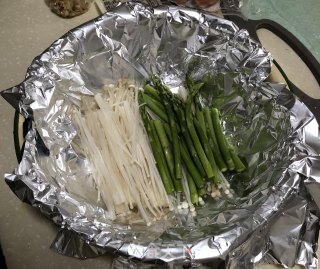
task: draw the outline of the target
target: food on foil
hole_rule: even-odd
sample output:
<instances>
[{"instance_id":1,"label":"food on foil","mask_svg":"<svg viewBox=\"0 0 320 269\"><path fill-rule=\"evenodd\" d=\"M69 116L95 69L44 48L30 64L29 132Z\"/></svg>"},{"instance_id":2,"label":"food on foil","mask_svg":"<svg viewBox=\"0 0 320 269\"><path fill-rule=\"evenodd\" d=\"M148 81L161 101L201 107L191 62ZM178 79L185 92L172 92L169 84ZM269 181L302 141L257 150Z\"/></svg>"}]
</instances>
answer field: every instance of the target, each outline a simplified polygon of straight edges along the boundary
<instances>
[{"instance_id":1,"label":"food on foil","mask_svg":"<svg viewBox=\"0 0 320 269\"><path fill-rule=\"evenodd\" d=\"M205 80L196 82L188 74L186 88L187 94L184 101L181 96L174 94L156 77L151 78L152 86L148 83L144 88L144 93L140 93L140 109L154 154L156 160L168 194L173 191L182 192L183 188L181 181L186 182L189 189L183 192L192 204L197 204L201 195L206 194L205 179L207 180L211 190L211 196L218 197L221 195L220 190L225 194L231 196L230 185L221 172L231 171L242 172L245 168L245 166L237 154L234 147L228 142L223 132L219 117L219 112L217 108L203 108L199 100L199 93L205 84ZM144 103L152 113L150 118L144 107ZM186 175L182 181L184 168ZM153 118L154 113L158 119Z\"/></svg>"},{"instance_id":2,"label":"food on foil","mask_svg":"<svg viewBox=\"0 0 320 269\"><path fill-rule=\"evenodd\" d=\"M27 72L26 79L20 84L1 93L4 98L25 116L34 121L26 137L22 160L14 171L5 176L7 184L20 199L36 207L61 228L51 247L61 254L83 258L93 257L110 250L145 261L158 261L196 265L207 263L208 267L218 267L252 269L259 263L277 262L290 267L298 263L312 269L317 267L316 249L319 229L319 211L320 199L319 170L320 156L318 124L306 106L282 85L264 81L270 72L272 59L269 53L250 37L246 31L238 29L232 22L191 9L174 6L162 6L153 9L139 3L126 3L96 19L78 27L57 40L42 54L35 58ZM210 130L201 131L202 117L197 118L196 106L199 99L204 115L204 120L221 115L220 122L232 157L234 147L245 167L243 172L222 172L230 183L230 193L218 188L214 182L206 181L204 192L215 197L222 195L224 199L199 199L195 218L192 213L184 214L184 207L193 212L188 200L196 202L197 179L190 172L194 185L188 178L188 169L181 154L183 191L172 204L176 212L169 211L166 218L159 214L160 219L147 226L140 214L135 218L110 220L110 215L102 201L97 202L97 187L93 177L93 165L89 165L89 155L80 142L73 115L85 120L85 113L82 109L81 100L94 112L98 106L90 102L100 93L102 98L107 98L102 87L126 78L134 82L135 87L142 87L152 74L159 75L163 83L175 94L180 91L185 104L188 98L186 73L193 64L191 76L196 83L202 80L206 82L198 93L198 100L193 100L192 108L193 126L201 143ZM145 109L150 121L167 137L169 144L176 138L171 135L171 125L153 112L146 100L138 108ZM208 72L222 76L222 81L205 78ZM131 267L131 259L125 264L131 268L145 268L141 264ZM189 188L190 198L183 193ZM204 172L210 174L210 168L203 168ZM148 95L144 88L142 98ZM157 88L156 83L150 83L152 87ZM215 125L206 127L215 130ZM166 204L161 209L165 211Z\"/></svg>"},{"instance_id":3,"label":"food on foil","mask_svg":"<svg viewBox=\"0 0 320 269\"><path fill-rule=\"evenodd\" d=\"M151 76L151 83L145 85L143 90L125 79L119 80L117 85L110 84L105 86L102 93L98 93L93 96L82 96L80 107L73 106L72 117L77 133L74 141L82 147L90 163L91 171L98 193L98 203L101 199L106 206L109 220L131 224L144 222L148 226L160 219L166 217L167 213L175 209L177 213L187 213L190 209L192 216L196 216L196 205L203 205L208 193L212 198L219 199L223 194L231 199L232 195L229 183L221 172L230 171L242 172L246 167L224 135L217 108L203 108L199 100L199 93L202 87L207 83L208 77L195 83L189 74L186 87L181 95L172 93L156 76Z\"/></svg>"}]
</instances>

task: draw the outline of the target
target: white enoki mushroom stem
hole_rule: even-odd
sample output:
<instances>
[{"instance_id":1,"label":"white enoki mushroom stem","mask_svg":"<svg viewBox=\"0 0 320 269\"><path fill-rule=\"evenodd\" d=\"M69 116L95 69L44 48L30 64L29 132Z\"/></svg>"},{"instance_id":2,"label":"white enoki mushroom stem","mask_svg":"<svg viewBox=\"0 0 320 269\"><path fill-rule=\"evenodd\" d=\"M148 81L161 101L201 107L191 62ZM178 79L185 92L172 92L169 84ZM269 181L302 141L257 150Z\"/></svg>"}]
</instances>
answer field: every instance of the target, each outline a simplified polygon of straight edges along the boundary
<instances>
[{"instance_id":1,"label":"white enoki mushroom stem","mask_svg":"<svg viewBox=\"0 0 320 269\"><path fill-rule=\"evenodd\" d=\"M157 220L166 215L163 207L173 210L173 205L171 200L166 193L151 150L139 111L138 96L138 88L130 84L125 80L120 80L117 86L110 84L104 88L104 94L99 93L93 97L87 97L83 99L84 109L84 117L77 108L73 114L78 130L78 135L85 148L93 172L93 176L99 193L106 204L108 210L113 220L117 215L121 219L132 213L133 204L138 208L140 215L147 225L151 225L153 221ZM110 189L115 190L110 193Z\"/></svg>"}]
</instances>

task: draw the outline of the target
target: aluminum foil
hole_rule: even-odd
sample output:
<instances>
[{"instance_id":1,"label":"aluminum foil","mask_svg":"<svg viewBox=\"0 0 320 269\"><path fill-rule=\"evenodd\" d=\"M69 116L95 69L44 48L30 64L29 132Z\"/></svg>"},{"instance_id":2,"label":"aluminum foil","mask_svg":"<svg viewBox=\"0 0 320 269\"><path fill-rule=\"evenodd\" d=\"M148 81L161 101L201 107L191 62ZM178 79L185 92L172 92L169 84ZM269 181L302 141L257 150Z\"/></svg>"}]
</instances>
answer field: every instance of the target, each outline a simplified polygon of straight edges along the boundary
<instances>
[{"instance_id":1,"label":"aluminum foil","mask_svg":"<svg viewBox=\"0 0 320 269\"><path fill-rule=\"evenodd\" d=\"M23 201L36 207L61 228L51 248L63 254L80 258L92 257L109 252L116 252L128 258L117 258L113 264L113 268L148 268L150 264L140 262L156 262L157 267L180 267L184 265L226 268L252 268L261 263L278 263L289 267L299 263L307 268L317 268L316 252L319 226L320 186L320 155L319 126L307 107L281 85L264 82L270 72L272 59L269 53L247 35L246 31L238 29L232 22L190 9L171 6L161 6L153 9L138 3L126 3L96 19L74 29L56 41L40 56L36 57L29 68L24 82L0 94L26 117L32 119L33 125L26 137L22 160L14 172L5 175L6 181L14 193ZM108 214L96 200L97 195L91 175L88 170L88 161L73 141L76 137L76 129L71 121L70 110L73 105L80 105L81 97L96 93L107 83L114 82L123 77L136 80L141 85L150 74L159 74L165 83L174 91L183 83L188 69L196 79L208 73L218 74L221 78L215 88L201 91L201 101L203 105L216 104L221 110L227 135L237 141L240 154L248 164L248 168L244 173L226 175L237 195L233 200L223 199L217 202L209 201L199 210L196 218L178 215L168 221L159 222L149 227L138 225L131 226L112 223L108 220Z\"/></svg>"}]
</instances>

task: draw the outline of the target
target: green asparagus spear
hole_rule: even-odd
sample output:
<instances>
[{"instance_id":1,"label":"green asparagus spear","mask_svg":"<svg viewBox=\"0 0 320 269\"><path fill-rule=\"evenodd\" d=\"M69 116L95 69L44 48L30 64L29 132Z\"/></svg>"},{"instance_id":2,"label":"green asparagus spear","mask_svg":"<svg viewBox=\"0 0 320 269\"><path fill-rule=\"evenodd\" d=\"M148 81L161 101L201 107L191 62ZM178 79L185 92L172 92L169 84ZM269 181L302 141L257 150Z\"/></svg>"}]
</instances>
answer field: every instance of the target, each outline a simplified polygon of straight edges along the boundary
<instances>
[{"instance_id":1,"label":"green asparagus spear","mask_svg":"<svg viewBox=\"0 0 320 269\"><path fill-rule=\"evenodd\" d=\"M172 178L173 182L174 185L177 192L181 192L183 191L183 187L181 181L175 177L174 166L174 161L170 146L170 144L163 125L161 121L159 120L154 120L153 123L155 127L159 139L162 146L162 149L165 156L165 159L169 168L170 174Z\"/></svg>"},{"instance_id":2,"label":"green asparagus spear","mask_svg":"<svg viewBox=\"0 0 320 269\"><path fill-rule=\"evenodd\" d=\"M198 121L200 125L203 130L206 130L205 125L205 121L203 113L203 110L199 100L199 95L197 94L194 98L195 114Z\"/></svg>"},{"instance_id":3,"label":"green asparagus spear","mask_svg":"<svg viewBox=\"0 0 320 269\"><path fill-rule=\"evenodd\" d=\"M186 147L186 146L182 140L181 148L182 152L182 158L186 166L188 173L190 173L190 174L194 180L194 181L198 188L202 188L204 186L204 182L203 178L197 168L194 164L190 156Z\"/></svg>"},{"instance_id":4,"label":"green asparagus spear","mask_svg":"<svg viewBox=\"0 0 320 269\"><path fill-rule=\"evenodd\" d=\"M180 145L178 136L178 132L174 118L174 115L172 110L171 105L166 104L168 114L169 113L170 113L169 120L171 131L173 142L174 157L175 171L175 176L177 179L181 179L182 177L181 155Z\"/></svg>"},{"instance_id":5,"label":"green asparagus spear","mask_svg":"<svg viewBox=\"0 0 320 269\"><path fill-rule=\"evenodd\" d=\"M171 179L169 170L166 163L165 162L162 151L160 143L154 128L152 126L152 122L148 120L144 105L140 105L140 110L141 114L145 127L153 153L159 172L160 175L165 189L168 194L172 193L174 190L174 186ZM142 101L141 96L139 91L139 102L141 103Z\"/></svg>"},{"instance_id":6,"label":"green asparagus spear","mask_svg":"<svg viewBox=\"0 0 320 269\"><path fill-rule=\"evenodd\" d=\"M155 77L154 76L153 81L157 89L159 90L161 98L167 113L173 141L172 140L173 150L174 162L175 178L180 179L182 178L181 154L180 150L180 146L178 134L178 129L175 120L175 116L174 114L172 105L170 101L171 97L169 93L168 95L169 90L162 84L160 79Z\"/></svg>"},{"instance_id":7,"label":"green asparagus spear","mask_svg":"<svg viewBox=\"0 0 320 269\"><path fill-rule=\"evenodd\" d=\"M246 168L245 166L239 157L235 150L233 146L230 145L229 148L232 159L235 165L235 169L237 172L241 172L245 170Z\"/></svg>"},{"instance_id":8,"label":"green asparagus spear","mask_svg":"<svg viewBox=\"0 0 320 269\"><path fill-rule=\"evenodd\" d=\"M161 102L161 98L159 92L160 91L158 91L149 84L145 84L145 86L143 88L145 93L149 95L154 99L160 102Z\"/></svg>"},{"instance_id":9,"label":"green asparagus spear","mask_svg":"<svg viewBox=\"0 0 320 269\"><path fill-rule=\"evenodd\" d=\"M196 118L202 130L206 131L205 130L206 130L206 127L204 118L203 111L201 110L197 110L196 113ZM206 132L205 132L204 133L205 137L207 137L207 136Z\"/></svg>"},{"instance_id":10,"label":"green asparagus spear","mask_svg":"<svg viewBox=\"0 0 320 269\"><path fill-rule=\"evenodd\" d=\"M193 180L191 175L188 172L187 174L187 178L188 184L191 200L192 203L197 205L199 200L198 193L196 186Z\"/></svg>"},{"instance_id":11,"label":"green asparagus spear","mask_svg":"<svg viewBox=\"0 0 320 269\"><path fill-rule=\"evenodd\" d=\"M209 145L208 140L205 134L205 132L201 127L197 119L194 119L194 121L195 127L198 132L199 137L202 144L207 157L210 162L213 172L213 177L209 179L211 179L218 185L221 181L217 170L218 168L215 161L213 154Z\"/></svg>"},{"instance_id":12,"label":"green asparagus spear","mask_svg":"<svg viewBox=\"0 0 320 269\"><path fill-rule=\"evenodd\" d=\"M204 84L200 83L194 84L191 79L190 76L188 79L187 77L189 90L190 91L186 104L186 117L187 127L191 137L194 145L202 164L208 178L213 178L214 174L212 168L208 159L203 149L196 132L193 121L192 108L192 101L194 96L200 89L203 85Z\"/></svg>"},{"instance_id":13,"label":"green asparagus spear","mask_svg":"<svg viewBox=\"0 0 320 269\"><path fill-rule=\"evenodd\" d=\"M164 154L166 161L168 165L171 177L173 178L175 177L174 170L174 161L170 146L169 142L162 124L160 120L154 120L153 123L157 132Z\"/></svg>"},{"instance_id":14,"label":"green asparagus spear","mask_svg":"<svg viewBox=\"0 0 320 269\"><path fill-rule=\"evenodd\" d=\"M209 108L205 108L204 111L205 118L206 122L206 127L208 139L209 143L213 153L214 157L219 168L222 172L224 172L228 170L227 165L226 165L221 153L217 142L213 126L210 110Z\"/></svg>"},{"instance_id":15,"label":"green asparagus spear","mask_svg":"<svg viewBox=\"0 0 320 269\"><path fill-rule=\"evenodd\" d=\"M155 100L151 97L143 93L142 94L143 99L146 104L155 114L159 116L159 118L165 121L165 122L169 122L168 117L166 113L165 107L159 102Z\"/></svg>"},{"instance_id":16,"label":"green asparagus spear","mask_svg":"<svg viewBox=\"0 0 320 269\"><path fill-rule=\"evenodd\" d=\"M169 170L163 156L161 146L156 144L158 143L155 141L159 141L156 133L151 126L152 124L150 121L147 128L149 129L148 134L149 139L155 158L160 175L166 191L169 195L170 194L175 190L175 188L171 179Z\"/></svg>"},{"instance_id":17,"label":"green asparagus spear","mask_svg":"<svg viewBox=\"0 0 320 269\"><path fill-rule=\"evenodd\" d=\"M204 186L204 182L203 178L198 170L198 169L193 162L191 157L190 156L184 141L181 141L180 147L181 149L181 153L182 159L188 172L192 177L193 178L195 183L198 188L202 188ZM170 131L170 127L168 124L164 123L164 128L167 135L170 141L172 142L172 139Z\"/></svg>"},{"instance_id":18,"label":"green asparagus spear","mask_svg":"<svg viewBox=\"0 0 320 269\"><path fill-rule=\"evenodd\" d=\"M217 139L218 144L224 158L224 159L226 162L229 170L231 171L235 169L235 166L230 153L226 139L224 134L223 133L222 127L220 123L219 113L218 109L214 108L211 111L212 120L214 129Z\"/></svg>"},{"instance_id":19,"label":"green asparagus spear","mask_svg":"<svg viewBox=\"0 0 320 269\"><path fill-rule=\"evenodd\" d=\"M192 158L195 164L198 169L201 176L201 177L205 177L206 175L206 173L199 158L198 154L193 144L192 139L189 132L187 128L187 125L184 113L181 108L177 112L178 117L180 122L181 130L182 135L186 143L186 146L191 155Z\"/></svg>"},{"instance_id":20,"label":"green asparagus spear","mask_svg":"<svg viewBox=\"0 0 320 269\"><path fill-rule=\"evenodd\" d=\"M207 192L205 187L198 189L198 196L202 196L206 194Z\"/></svg>"}]
</instances>

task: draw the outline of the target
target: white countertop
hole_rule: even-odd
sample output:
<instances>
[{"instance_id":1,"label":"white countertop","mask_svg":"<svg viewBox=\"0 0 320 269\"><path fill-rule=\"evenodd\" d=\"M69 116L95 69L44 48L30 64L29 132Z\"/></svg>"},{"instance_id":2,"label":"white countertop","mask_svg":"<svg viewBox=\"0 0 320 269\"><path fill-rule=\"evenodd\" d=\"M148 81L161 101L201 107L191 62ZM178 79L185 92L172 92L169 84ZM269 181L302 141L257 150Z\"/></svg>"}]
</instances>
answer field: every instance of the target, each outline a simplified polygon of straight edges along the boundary
<instances>
[{"instance_id":1,"label":"white countertop","mask_svg":"<svg viewBox=\"0 0 320 269\"><path fill-rule=\"evenodd\" d=\"M28 0L23 1L15 0L0 0L0 32L1 36L0 49L0 91L20 83L24 78L26 70L35 56L39 55L45 49L54 41L70 29L99 15L94 5L86 14L70 19L63 19L50 12L44 1ZM6 184L4 180L0 180L0 240L7 263L8 269L20 269L24 268L43 269L63 268L67 269L104 268L111 268L111 256L106 256L82 261L72 258L62 256L49 249L58 229L51 221L46 219L35 209L17 199ZM14 109L0 97L0 178L5 173L13 170L17 165L14 148L13 135L13 125ZM262 268L280 268L272 266L263 266Z\"/></svg>"}]
</instances>

